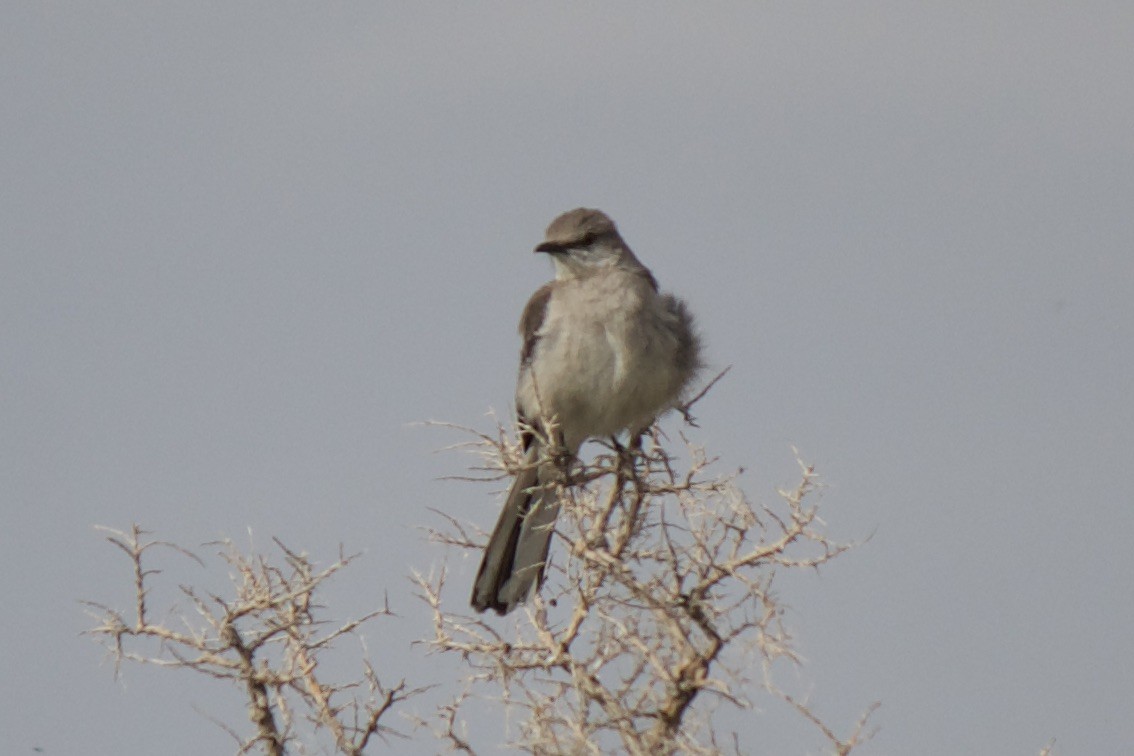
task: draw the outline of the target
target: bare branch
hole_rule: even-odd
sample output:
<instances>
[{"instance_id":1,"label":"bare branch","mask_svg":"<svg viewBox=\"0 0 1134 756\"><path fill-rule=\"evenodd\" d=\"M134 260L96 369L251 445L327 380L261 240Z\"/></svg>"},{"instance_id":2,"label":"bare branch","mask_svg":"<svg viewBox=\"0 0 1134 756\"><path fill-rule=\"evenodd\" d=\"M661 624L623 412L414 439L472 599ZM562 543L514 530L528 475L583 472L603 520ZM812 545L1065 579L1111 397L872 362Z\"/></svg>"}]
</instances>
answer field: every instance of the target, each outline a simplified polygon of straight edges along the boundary
<instances>
[{"instance_id":1,"label":"bare branch","mask_svg":"<svg viewBox=\"0 0 1134 756\"><path fill-rule=\"evenodd\" d=\"M231 570L231 596L203 595L189 585L180 588L194 609L193 616L171 610L170 615L184 630L151 621L147 598L158 570L148 567L149 551L155 546L167 546L205 565L195 554L167 542L146 540L147 533L135 525L128 532L112 531L109 540L130 558L134 575L134 598L131 620L105 605L89 602L100 622L87 633L102 639L118 669L124 660L166 667L186 668L213 678L236 681L244 689L255 734L245 739L227 725L222 727L237 739L241 754L257 750L270 756L281 756L292 746L301 751L306 750L296 728L298 711L316 729L328 732L336 752L359 755L375 735L382 737L400 734L385 724L390 710L424 691L399 682L391 687L382 683L369 659L364 658L362 678L343 682L326 680L319 672L320 656L345 637L354 636L368 621L391 613L387 603L359 618L330 627L318 614L314 595L321 585L355 559L347 554L321 570L309 558L274 539L283 561L277 565L262 555L241 553L230 541L220 541L220 558ZM158 640L160 650L150 655L129 650L135 641ZM368 691L362 697L355 690Z\"/></svg>"},{"instance_id":2,"label":"bare branch","mask_svg":"<svg viewBox=\"0 0 1134 756\"><path fill-rule=\"evenodd\" d=\"M772 583L778 570L818 569L852 546L829 538L814 501L820 484L813 469L801 462L801 480L776 501L752 505L736 484L736 475L714 476L708 471L713 460L688 440L682 459L668 453L656 428L643 444L604 444L609 451L569 471L570 486L558 489L560 514L555 531L561 557L547 567L547 583L504 632L485 619L444 608L445 571L415 577L419 597L429 605L433 618L432 650L459 655L470 668L465 690L442 709L442 726L432 729L456 751L468 742L455 733L461 707L474 698L489 698L519 719L511 746L531 753L723 754L712 724L713 701L748 708L761 690L788 701L842 755L870 737L863 732L872 707L849 735L841 739L807 707L750 677L748 670L763 668L768 676L775 661L799 662ZM441 513L445 524L431 538L452 548L478 548L468 534L477 530ZM517 452L508 438L478 434L480 459L496 455L498 468L507 468Z\"/></svg>"}]
</instances>

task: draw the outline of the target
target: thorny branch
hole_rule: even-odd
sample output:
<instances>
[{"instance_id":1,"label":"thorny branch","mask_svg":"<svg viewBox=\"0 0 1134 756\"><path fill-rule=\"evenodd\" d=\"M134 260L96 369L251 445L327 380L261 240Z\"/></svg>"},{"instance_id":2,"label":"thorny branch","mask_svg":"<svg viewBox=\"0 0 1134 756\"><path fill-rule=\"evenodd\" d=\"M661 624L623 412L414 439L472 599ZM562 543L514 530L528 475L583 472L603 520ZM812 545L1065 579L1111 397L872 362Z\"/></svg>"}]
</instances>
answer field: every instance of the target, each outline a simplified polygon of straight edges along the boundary
<instances>
[{"instance_id":1,"label":"thorny branch","mask_svg":"<svg viewBox=\"0 0 1134 756\"><path fill-rule=\"evenodd\" d=\"M768 503L753 504L739 488L735 476L712 473L715 460L682 436L684 452L674 455L658 429L626 446L611 441L591 463L571 465L553 488L561 504L553 556L543 590L501 628L484 618L451 611L443 602L446 569L414 578L432 619L429 649L462 660L470 674L428 716L407 716L417 728L429 727L449 751L476 754L466 715L469 707L488 700L513 723L510 746L531 753L721 754L743 752L740 735L724 733L713 718L722 705L751 709L761 691L798 713L820 735L831 753L846 756L873 735L868 722L878 704L870 705L848 735L839 735L803 700L779 688L772 672L800 662L774 584L778 572L820 568L851 547L830 538L818 513L819 482L811 466L800 463L801 481ZM170 612L155 620L153 550L171 549L204 564L196 555L133 526L129 531L108 531L108 540L129 557L133 570L133 601L126 612L92 603L99 624L88 632L105 642L118 670L124 660L187 669L238 684L247 696L254 734L245 736L221 724L238 741L240 753L308 751L299 724L306 719L320 749L359 755L376 739L402 735L387 725L390 711L427 689L384 685L367 659L359 680L332 683L320 671L320 655L372 619L391 613L387 604L357 620L334 625L320 618L314 592L353 558L345 555L324 569L278 542L281 566L222 541L220 555L233 574L231 595L225 597L181 586L193 613ZM458 445L481 457L470 480L502 480L516 474L525 456L503 425L493 434L472 432L472 441ZM435 511L445 523L430 536L447 547L479 553L485 533L449 514ZM690 408L703 392L679 410L691 423ZM157 642L157 651L142 653L147 642Z\"/></svg>"},{"instance_id":2,"label":"thorny branch","mask_svg":"<svg viewBox=\"0 0 1134 756\"><path fill-rule=\"evenodd\" d=\"M236 681L245 689L255 735L241 738L232 728L224 727L237 738L240 754L258 750L270 756L282 756L290 744L302 745L293 713L300 710L316 731L326 730L336 753L361 754L374 736L400 735L382 721L393 707L422 691L400 682L390 687L382 683L370 662L364 659L362 679L345 682L329 681L319 673L320 656L342 637L354 635L367 621L391 614L388 605L335 627L317 615L314 595L321 585L355 558L341 554L337 561L320 571L306 555L292 551L277 540L283 566L273 564L262 555L244 555L229 541L220 542L220 557L232 571L232 597L226 598L181 585L180 591L195 609L196 619L174 611L175 623L154 621L148 600L156 570L148 567L151 550L160 547L172 549L205 565L197 555L169 542L149 539L150 534L134 524L128 532L102 528L111 542L131 559L134 576L134 602L128 613L87 601L99 623L87 633L104 641L119 672L123 661L189 669L214 678ZM158 641L158 651L149 655L132 649L148 640Z\"/></svg>"},{"instance_id":3,"label":"thorny branch","mask_svg":"<svg viewBox=\"0 0 1134 756\"><path fill-rule=\"evenodd\" d=\"M558 488L561 510L547 583L506 633L484 618L449 611L441 602L447 572L416 576L419 594L433 612L434 635L429 644L434 651L460 655L471 669L467 690L446 709L437 733L461 751L464 741L456 737L457 710L475 695L500 701L520 720L511 746L533 753L723 754L711 719L720 702L750 708L754 691L761 689L784 701L818 729L836 754L846 754L871 736L865 729L874 704L848 736L839 738L811 709L776 688L771 675L776 662L799 663L773 584L777 571L821 567L851 547L826 536L816 503L819 486L813 467L800 462L801 481L772 504L753 505L737 486L735 476L711 476L705 450L686 442L688 461L682 464L664 448L656 428L645 444L611 445L591 463L577 465L569 475L571 486ZM477 433L484 470L514 470L521 452L502 432L495 437ZM446 526L430 533L437 542L463 549L478 548L477 530L445 514ZM762 669L763 680L751 680L749 670Z\"/></svg>"}]
</instances>

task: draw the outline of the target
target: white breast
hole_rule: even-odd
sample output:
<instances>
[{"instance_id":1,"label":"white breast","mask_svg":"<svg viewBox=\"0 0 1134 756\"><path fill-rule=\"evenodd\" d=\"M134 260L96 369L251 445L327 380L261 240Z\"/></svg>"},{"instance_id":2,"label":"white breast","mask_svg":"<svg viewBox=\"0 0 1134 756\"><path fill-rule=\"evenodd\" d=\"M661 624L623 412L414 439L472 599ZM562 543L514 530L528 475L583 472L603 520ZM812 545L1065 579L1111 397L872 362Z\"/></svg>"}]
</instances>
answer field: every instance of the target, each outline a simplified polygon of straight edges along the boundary
<instances>
[{"instance_id":1,"label":"white breast","mask_svg":"<svg viewBox=\"0 0 1134 756\"><path fill-rule=\"evenodd\" d=\"M612 435L626 428L640 430L676 402L685 378L674 368L678 343L676 319L643 276L612 267L584 280L563 281L552 294L529 365L521 373L517 391L517 407L528 418L556 416L569 448L576 448L586 438Z\"/></svg>"}]
</instances>

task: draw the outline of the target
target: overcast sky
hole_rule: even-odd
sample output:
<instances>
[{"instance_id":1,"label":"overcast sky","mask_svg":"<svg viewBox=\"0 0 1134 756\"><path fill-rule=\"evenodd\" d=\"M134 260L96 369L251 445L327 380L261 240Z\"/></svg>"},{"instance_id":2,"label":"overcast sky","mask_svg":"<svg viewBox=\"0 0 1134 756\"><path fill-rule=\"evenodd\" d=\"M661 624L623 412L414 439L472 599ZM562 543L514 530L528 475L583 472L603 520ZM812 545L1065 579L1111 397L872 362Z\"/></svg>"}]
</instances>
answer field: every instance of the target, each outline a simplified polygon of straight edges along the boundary
<instances>
[{"instance_id":1,"label":"overcast sky","mask_svg":"<svg viewBox=\"0 0 1134 756\"><path fill-rule=\"evenodd\" d=\"M870 541L785 594L806 666L793 679L834 727L845 731L874 699L880 732L863 754L1034 754L1053 738L1058 754L1134 753L1134 397L1134 4L1109 2L791 3L44 3L7 3L0 14L0 531L5 611L0 627L0 752L15 754L230 754L233 743L207 716L246 728L239 692L185 673L128 667L121 682L83 630L90 623L77 599L128 602L130 570L92 527L141 524L187 546L226 536L268 550L272 535L327 561L344 547L365 553L325 597L340 616L372 609L386 591L399 614L366 636L382 671L443 684L453 670L409 642L430 632L404 576L442 560L417 529L436 522L428 507L491 525L500 488L449 482L470 460L436 450L458 439L413 423L434 418L491 430L490 408L508 417L519 345L514 328L524 301L551 271L531 250L554 215L580 205L604 208L663 286L684 295L699 318L713 368L734 368L699 408L695 439L722 457L722 471L745 466L744 487L757 500L796 479L792 445L825 477L824 514L834 536ZM823 745L785 708L733 717L746 753L818 753ZM450 559L453 608L465 602L476 558ZM163 562L170 583L214 580L188 562ZM474 723L486 753L505 737L500 720ZM396 745L401 753L433 753L438 746L424 738Z\"/></svg>"}]
</instances>

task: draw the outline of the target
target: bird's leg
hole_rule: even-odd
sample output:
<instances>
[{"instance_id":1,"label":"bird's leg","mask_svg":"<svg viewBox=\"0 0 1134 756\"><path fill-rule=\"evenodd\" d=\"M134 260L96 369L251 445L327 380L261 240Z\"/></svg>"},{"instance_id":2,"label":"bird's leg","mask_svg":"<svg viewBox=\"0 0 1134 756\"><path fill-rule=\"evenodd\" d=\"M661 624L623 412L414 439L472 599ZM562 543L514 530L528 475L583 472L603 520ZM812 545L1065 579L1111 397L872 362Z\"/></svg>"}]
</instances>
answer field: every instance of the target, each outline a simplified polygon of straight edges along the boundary
<instances>
[{"instance_id":1,"label":"bird's leg","mask_svg":"<svg viewBox=\"0 0 1134 756\"><path fill-rule=\"evenodd\" d=\"M609 439L611 445L619 464L622 464L625 458L626 448L621 443L616 436L612 435Z\"/></svg>"},{"instance_id":2,"label":"bird's leg","mask_svg":"<svg viewBox=\"0 0 1134 756\"><path fill-rule=\"evenodd\" d=\"M644 431L639 432L634 432L629 435L629 442L625 446L618 440L617 436L610 436L610 443L620 458L625 458L628 454L632 456L641 451L643 443L642 439Z\"/></svg>"},{"instance_id":3,"label":"bird's leg","mask_svg":"<svg viewBox=\"0 0 1134 756\"><path fill-rule=\"evenodd\" d=\"M557 471L562 485L569 488L572 484L571 475L571 468L576 457L566 448L563 434L556 428L549 435L549 441L551 445L551 452L549 456Z\"/></svg>"}]
</instances>

